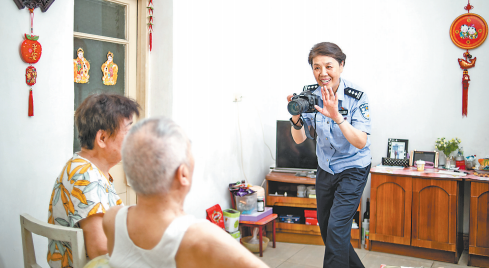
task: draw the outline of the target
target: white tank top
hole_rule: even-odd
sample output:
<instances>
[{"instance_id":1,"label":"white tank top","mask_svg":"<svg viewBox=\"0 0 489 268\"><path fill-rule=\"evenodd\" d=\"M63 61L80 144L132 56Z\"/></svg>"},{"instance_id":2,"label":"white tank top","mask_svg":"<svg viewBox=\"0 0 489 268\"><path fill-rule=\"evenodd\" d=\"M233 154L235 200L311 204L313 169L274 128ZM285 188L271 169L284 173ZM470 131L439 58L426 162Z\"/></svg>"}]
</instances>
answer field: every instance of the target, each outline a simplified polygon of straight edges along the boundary
<instances>
[{"instance_id":1,"label":"white tank top","mask_svg":"<svg viewBox=\"0 0 489 268\"><path fill-rule=\"evenodd\" d=\"M109 263L110 266L116 268L130 268L161 267L176 268L175 257L182 239L189 226L197 222L206 220L197 220L193 215L187 215L179 217L173 220L165 231L159 243L153 249L149 250L143 249L135 245L128 235L127 226L127 214L129 206L125 206L118 211L115 221L115 235L114 248Z\"/></svg>"}]
</instances>

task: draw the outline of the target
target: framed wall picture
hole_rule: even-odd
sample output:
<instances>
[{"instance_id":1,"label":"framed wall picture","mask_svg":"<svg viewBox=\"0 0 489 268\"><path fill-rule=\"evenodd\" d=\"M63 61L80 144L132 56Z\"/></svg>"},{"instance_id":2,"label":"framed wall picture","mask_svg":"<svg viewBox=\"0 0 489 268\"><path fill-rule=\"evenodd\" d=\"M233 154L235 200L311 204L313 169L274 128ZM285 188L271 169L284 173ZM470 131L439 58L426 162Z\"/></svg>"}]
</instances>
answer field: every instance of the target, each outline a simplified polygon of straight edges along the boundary
<instances>
[{"instance_id":1,"label":"framed wall picture","mask_svg":"<svg viewBox=\"0 0 489 268\"><path fill-rule=\"evenodd\" d=\"M388 141L388 147L387 156L388 158L399 159L405 159L407 158L408 146L408 140L406 139L397 139L389 138Z\"/></svg>"}]
</instances>

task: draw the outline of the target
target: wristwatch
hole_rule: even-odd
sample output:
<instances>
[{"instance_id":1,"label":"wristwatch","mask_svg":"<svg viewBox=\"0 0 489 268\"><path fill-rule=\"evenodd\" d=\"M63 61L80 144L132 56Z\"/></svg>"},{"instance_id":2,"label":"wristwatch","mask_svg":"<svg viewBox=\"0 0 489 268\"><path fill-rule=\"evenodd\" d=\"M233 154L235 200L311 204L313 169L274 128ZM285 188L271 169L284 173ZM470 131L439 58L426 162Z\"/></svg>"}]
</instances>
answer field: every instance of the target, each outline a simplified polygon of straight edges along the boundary
<instances>
[{"instance_id":1,"label":"wristwatch","mask_svg":"<svg viewBox=\"0 0 489 268\"><path fill-rule=\"evenodd\" d=\"M301 125L302 126L297 126L292 119L292 116L289 120L291 124L294 128L294 129L298 130L302 129L303 125L302 117L301 119L300 117L297 123L299 123L300 121Z\"/></svg>"}]
</instances>

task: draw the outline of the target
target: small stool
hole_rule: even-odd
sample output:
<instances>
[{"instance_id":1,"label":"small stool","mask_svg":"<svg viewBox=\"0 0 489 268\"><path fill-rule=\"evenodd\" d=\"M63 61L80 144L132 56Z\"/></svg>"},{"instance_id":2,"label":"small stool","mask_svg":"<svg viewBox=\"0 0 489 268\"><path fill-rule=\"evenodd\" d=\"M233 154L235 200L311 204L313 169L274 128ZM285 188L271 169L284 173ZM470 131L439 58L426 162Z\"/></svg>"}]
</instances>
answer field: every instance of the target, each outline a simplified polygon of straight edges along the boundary
<instances>
[{"instance_id":1,"label":"small stool","mask_svg":"<svg viewBox=\"0 0 489 268\"><path fill-rule=\"evenodd\" d=\"M260 257L264 256L263 255L263 240L262 233L263 227L267 225L268 223L272 222L273 235L272 236L273 244L273 248L276 248L275 231L275 219L277 218L277 214L272 214L270 215L257 221L240 221L240 225L244 227L258 227L259 229L259 249Z\"/></svg>"}]
</instances>

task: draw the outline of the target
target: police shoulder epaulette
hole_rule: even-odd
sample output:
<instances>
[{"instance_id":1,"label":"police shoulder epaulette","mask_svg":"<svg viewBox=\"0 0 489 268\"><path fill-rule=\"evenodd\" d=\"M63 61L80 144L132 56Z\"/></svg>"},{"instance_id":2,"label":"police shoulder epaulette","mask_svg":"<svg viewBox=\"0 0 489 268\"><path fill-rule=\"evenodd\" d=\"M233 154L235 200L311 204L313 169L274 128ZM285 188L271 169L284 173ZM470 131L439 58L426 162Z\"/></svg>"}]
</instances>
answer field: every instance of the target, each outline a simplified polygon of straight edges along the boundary
<instances>
[{"instance_id":1,"label":"police shoulder epaulette","mask_svg":"<svg viewBox=\"0 0 489 268\"><path fill-rule=\"evenodd\" d=\"M349 88L345 88L344 93L344 94L349 96L358 100L360 100L363 94L363 92L355 89Z\"/></svg>"},{"instance_id":2,"label":"police shoulder epaulette","mask_svg":"<svg viewBox=\"0 0 489 268\"><path fill-rule=\"evenodd\" d=\"M303 91L309 91L314 90L320 85L316 84L312 84L314 85L306 85L303 87Z\"/></svg>"}]
</instances>

